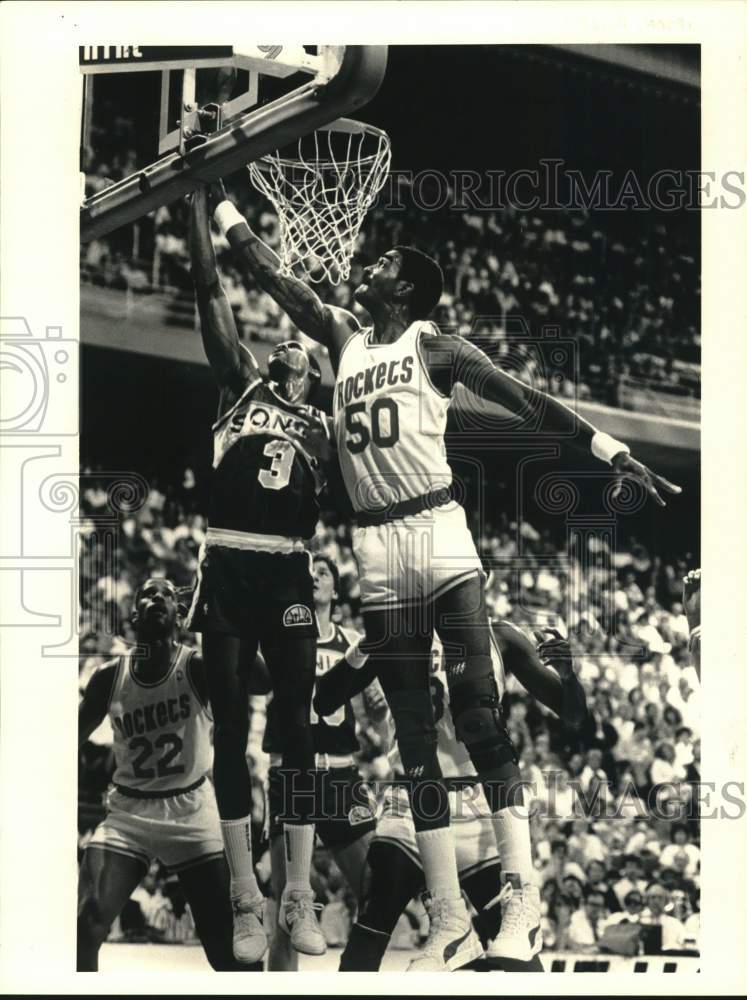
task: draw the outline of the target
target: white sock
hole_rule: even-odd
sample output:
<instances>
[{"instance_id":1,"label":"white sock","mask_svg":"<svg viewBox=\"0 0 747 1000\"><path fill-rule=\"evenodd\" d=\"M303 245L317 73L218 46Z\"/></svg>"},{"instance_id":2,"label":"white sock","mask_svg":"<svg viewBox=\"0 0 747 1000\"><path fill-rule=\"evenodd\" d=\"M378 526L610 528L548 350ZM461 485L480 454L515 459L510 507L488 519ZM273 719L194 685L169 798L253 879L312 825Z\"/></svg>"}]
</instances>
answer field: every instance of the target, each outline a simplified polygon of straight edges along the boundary
<instances>
[{"instance_id":1,"label":"white sock","mask_svg":"<svg viewBox=\"0 0 747 1000\"><path fill-rule=\"evenodd\" d=\"M531 840L527 807L523 805L513 805L495 813L492 817L502 871L506 873L514 873L520 876L522 883L536 884L536 875L532 860Z\"/></svg>"},{"instance_id":2,"label":"white sock","mask_svg":"<svg viewBox=\"0 0 747 1000\"><path fill-rule=\"evenodd\" d=\"M251 818L248 816L243 818L230 820L221 820L221 827L226 854L231 876L230 890L232 899L243 898L253 898L261 894L254 872L253 865L251 839Z\"/></svg>"},{"instance_id":3,"label":"white sock","mask_svg":"<svg viewBox=\"0 0 747 1000\"><path fill-rule=\"evenodd\" d=\"M286 872L286 886L283 894L298 890L307 891L311 890L310 881L310 871L314 845L315 829L313 824L286 824L284 826L284 837Z\"/></svg>"},{"instance_id":4,"label":"white sock","mask_svg":"<svg viewBox=\"0 0 747 1000\"><path fill-rule=\"evenodd\" d=\"M454 836L449 826L425 831L416 831L416 838L427 887L432 896L450 899L459 898L461 894L457 869Z\"/></svg>"}]
</instances>

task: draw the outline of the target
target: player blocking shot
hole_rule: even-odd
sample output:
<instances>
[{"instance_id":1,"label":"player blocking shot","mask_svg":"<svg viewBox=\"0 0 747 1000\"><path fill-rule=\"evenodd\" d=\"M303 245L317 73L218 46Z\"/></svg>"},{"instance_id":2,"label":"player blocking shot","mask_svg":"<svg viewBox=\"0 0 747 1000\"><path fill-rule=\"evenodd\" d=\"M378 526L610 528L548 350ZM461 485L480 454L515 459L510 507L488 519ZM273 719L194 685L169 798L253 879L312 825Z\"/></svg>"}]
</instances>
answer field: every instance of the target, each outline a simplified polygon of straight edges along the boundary
<instances>
[{"instance_id":1,"label":"player blocking shot","mask_svg":"<svg viewBox=\"0 0 747 1000\"><path fill-rule=\"evenodd\" d=\"M549 395L530 388L499 369L476 346L457 336L443 335L428 318L444 291L441 269L434 260L412 247L394 246L366 270L354 296L373 321L364 328L349 311L324 304L312 289L283 271L278 256L258 238L227 199L217 206L215 215L243 270L277 301L300 330L328 348L335 373L334 420L340 464L357 523L352 543L359 568L367 650L376 651L378 674L394 718L405 772L409 778L417 842L432 905L429 938L421 955L410 964L410 971L452 970L471 961L479 950L460 891L446 786L442 783L429 689L430 650L434 629L445 647L446 673L457 736L465 745L486 793L503 867L501 879L512 888L502 899L504 920L492 948L510 959L536 952L540 924L539 891L532 866L529 827L515 755L506 737L490 655L490 635L480 561L461 506L456 500L443 438L453 389L460 383L480 398L500 404L523 420L541 417L541 432L562 434L609 465L616 474L638 479L658 503L664 504L658 490L680 491L630 456L628 447L599 430Z\"/></svg>"},{"instance_id":2,"label":"player blocking shot","mask_svg":"<svg viewBox=\"0 0 747 1000\"><path fill-rule=\"evenodd\" d=\"M248 735L248 676L244 665L253 663L259 646L270 673L277 714L282 720L280 749L285 777L284 837L287 880L280 906L280 921L296 951L322 955L326 947L314 910L309 876L314 840L312 811L314 751L309 716L315 673L317 628L313 613L313 584L307 540L313 536L318 516L317 494L323 484L323 462L331 443L325 415L307 403L320 374L318 365L299 342L279 343L270 357L267 377L263 377L250 351L241 346L231 309L220 282L210 232L207 193L202 187L192 196L190 253L204 348L219 387L219 415L213 427L214 455L207 533L199 558L198 581L187 625L201 634L211 708L214 716L214 783L231 878L231 894L234 910L234 952L243 961L259 961L268 946L263 924L263 897L254 874L250 834L251 791L245 754Z\"/></svg>"},{"instance_id":3,"label":"player blocking shot","mask_svg":"<svg viewBox=\"0 0 747 1000\"><path fill-rule=\"evenodd\" d=\"M156 858L177 874L194 919L197 932L212 968L224 971L248 971L251 967L235 960L232 948L232 914L229 899L229 877L213 789L207 777L212 756L204 663L196 650L176 642L177 596L174 586L166 579L145 580L135 595L132 619L138 646L102 665L88 682L79 710L79 741L82 745L108 714L114 735L115 772L107 803L107 815L95 831L83 855L79 875L77 941L77 971L97 971L99 951L113 922Z\"/></svg>"},{"instance_id":4,"label":"player blocking shot","mask_svg":"<svg viewBox=\"0 0 747 1000\"><path fill-rule=\"evenodd\" d=\"M355 757L360 748L356 730L356 721L385 726L388 709L377 680L366 688L325 715L319 715L311 708L311 726L315 753L316 835L323 846L329 850L360 905L368 885L366 860L375 822L371 794L362 780ZM349 648L361 638L358 634L333 622L330 617L339 592L339 572L335 563L324 555L314 557L314 605L319 632L316 663L317 683L342 659ZM282 837L283 789L284 774L280 766L283 721L270 691L263 748L270 756L268 804L273 894L276 900L280 899L285 886L285 860ZM296 971L298 959L282 927L277 920L269 952L268 971Z\"/></svg>"}]
</instances>

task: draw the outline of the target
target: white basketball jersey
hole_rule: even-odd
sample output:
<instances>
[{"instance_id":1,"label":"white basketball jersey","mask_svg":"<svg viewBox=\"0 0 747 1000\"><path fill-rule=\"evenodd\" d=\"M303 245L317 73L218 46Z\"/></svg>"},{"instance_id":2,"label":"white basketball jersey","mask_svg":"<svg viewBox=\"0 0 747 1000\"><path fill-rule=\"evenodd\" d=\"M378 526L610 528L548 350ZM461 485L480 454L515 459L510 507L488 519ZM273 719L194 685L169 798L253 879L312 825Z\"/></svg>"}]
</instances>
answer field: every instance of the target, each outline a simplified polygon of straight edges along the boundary
<instances>
[{"instance_id":1,"label":"white basketball jersey","mask_svg":"<svg viewBox=\"0 0 747 1000\"><path fill-rule=\"evenodd\" d=\"M394 343L381 345L372 341L372 328L359 331L346 342L341 355L334 393L334 425L342 473L354 510L370 512L451 484L452 476L446 457L444 435L450 398L442 395L432 384L421 355L420 340L422 334L437 331L430 321L416 321Z\"/></svg>"},{"instance_id":2,"label":"white basketball jersey","mask_svg":"<svg viewBox=\"0 0 747 1000\"><path fill-rule=\"evenodd\" d=\"M191 682L187 665L195 650L180 644L176 650L168 674L158 683L148 685L134 676L131 649L120 658L109 708L109 716L114 734L113 746L116 765L113 780L115 784L139 791L165 793L192 785L207 773L212 764L211 728L212 720Z\"/></svg>"},{"instance_id":3,"label":"white basketball jersey","mask_svg":"<svg viewBox=\"0 0 747 1000\"><path fill-rule=\"evenodd\" d=\"M430 688L432 696L438 741L437 750L439 764L443 777L466 777L475 775L475 769L465 745L457 739L454 722L450 711L447 681L443 660L443 646L438 638L434 637L432 650ZM502 657L491 631L491 656L499 696L502 700L506 687L505 672ZM398 748L393 736L394 726L391 720L393 748L389 755L391 765L395 773L404 773Z\"/></svg>"}]
</instances>

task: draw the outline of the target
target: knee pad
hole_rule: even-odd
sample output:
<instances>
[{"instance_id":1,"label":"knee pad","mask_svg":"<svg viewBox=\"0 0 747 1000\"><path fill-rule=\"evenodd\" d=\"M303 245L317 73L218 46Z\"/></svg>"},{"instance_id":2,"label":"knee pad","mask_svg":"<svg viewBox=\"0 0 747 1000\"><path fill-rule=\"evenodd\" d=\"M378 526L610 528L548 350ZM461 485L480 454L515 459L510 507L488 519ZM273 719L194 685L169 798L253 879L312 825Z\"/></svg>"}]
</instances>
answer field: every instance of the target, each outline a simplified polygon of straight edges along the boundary
<instances>
[{"instance_id":1,"label":"knee pad","mask_svg":"<svg viewBox=\"0 0 747 1000\"><path fill-rule=\"evenodd\" d=\"M450 691L450 706L457 737L466 746L475 765L480 770L499 767L511 761L516 761L517 757L504 723L501 711L498 689L491 669L491 677L471 677L454 686Z\"/></svg>"},{"instance_id":2,"label":"knee pad","mask_svg":"<svg viewBox=\"0 0 747 1000\"><path fill-rule=\"evenodd\" d=\"M395 724L396 737L406 774L415 774L419 778L441 777L437 756L437 739L430 691L415 691L401 690L388 693L387 697Z\"/></svg>"}]
</instances>

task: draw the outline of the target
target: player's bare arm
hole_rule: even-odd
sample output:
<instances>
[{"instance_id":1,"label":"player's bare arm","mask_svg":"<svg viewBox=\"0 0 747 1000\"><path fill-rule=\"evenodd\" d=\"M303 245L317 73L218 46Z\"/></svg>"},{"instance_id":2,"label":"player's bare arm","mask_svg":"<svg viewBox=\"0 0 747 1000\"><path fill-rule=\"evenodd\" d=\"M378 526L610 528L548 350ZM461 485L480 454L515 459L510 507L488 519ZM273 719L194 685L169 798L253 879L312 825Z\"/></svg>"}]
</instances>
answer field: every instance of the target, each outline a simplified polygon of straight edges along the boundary
<instances>
[{"instance_id":1,"label":"player's bare arm","mask_svg":"<svg viewBox=\"0 0 747 1000\"><path fill-rule=\"evenodd\" d=\"M82 746L103 721L106 716L110 702L117 671L117 659L104 664L92 675L86 688L79 706L78 719L78 746Z\"/></svg>"},{"instance_id":2,"label":"player's bare arm","mask_svg":"<svg viewBox=\"0 0 747 1000\"><path fill-rule=\"evenodd\" d=\"M480 398L497 403L519 416L535 415L539 410L543 415L542 430L549 433L572 434L575 446L609 463L618 475L639 481L659 506L666 506L659 490L674 494L681 493L681 488L651 470L631 456L626 445L599 431L588 421L550 395L534 389L496 367L483 351L468 341L453 335L434 335L423 338L422 345L424 357L434 384L446 394L450 394L455 384L460 383Z\"/></svg>"},{"instance_id":3,"label":"player's bare arm","mask_svg":"<svg viewBox=\"0 0 747 1000\"><path fill-rule=\"evenodd\" d=\"M700 679L701 623L701 570L697 569L689 572L683 580L683 601L685 612L690 630L689 647L693 664Z\"/></svg>"},{"instance_id":4,"label":"player's bare arm","mask_svg":"<svg viewBox=\"0 0 747 1000\"><path fill-rule=\"evenodd\" d=\"M219 277L211 234L207 190L200 186L192 196L189 242L192 274L200 319L201 333L205 352L221 391L221 410L235 400L251 382L260 378L259 369L251 352L241 344L232 311Z\"/></svg>"},{"instance_id":5,"label":"player's bare arm","mask_svg":"<svg viewBox=\"0 0 747 1000\"><path fill-rule=\"evenodd\" d=\"M296 277L280 274L280 257L256 235L226 196L222 184L213 187L212 197L216 205L215 218L233 250L237 261L244 275L253 279L286 313L299 330L328 349L332 364L335 368L344 343L360 329L357 319L344 308L324 304L314 290Z\"/></svg>"},{"instance_id":6,"label":"player's bare arm","mask_svg":"<svg viewBox=\"0 0 747 1000\"><path fill-rule=\"evenodd\" d=\"M506 622L494 622L492 627L506 668L533 697L556 714L568 728L576 729L581 725L588 713L584 690L574 672L570 644L554 629L535 630L535 637L538 641L537 647L516 627Z\"/></svg>"}]
</instances>

